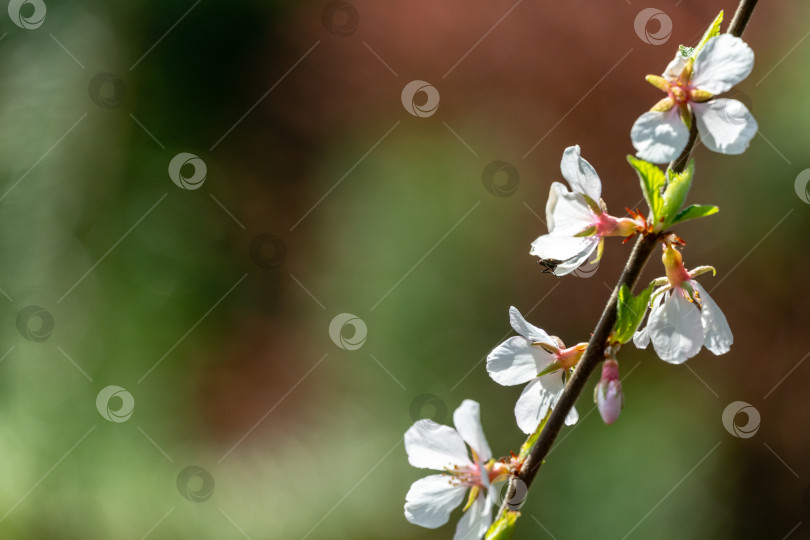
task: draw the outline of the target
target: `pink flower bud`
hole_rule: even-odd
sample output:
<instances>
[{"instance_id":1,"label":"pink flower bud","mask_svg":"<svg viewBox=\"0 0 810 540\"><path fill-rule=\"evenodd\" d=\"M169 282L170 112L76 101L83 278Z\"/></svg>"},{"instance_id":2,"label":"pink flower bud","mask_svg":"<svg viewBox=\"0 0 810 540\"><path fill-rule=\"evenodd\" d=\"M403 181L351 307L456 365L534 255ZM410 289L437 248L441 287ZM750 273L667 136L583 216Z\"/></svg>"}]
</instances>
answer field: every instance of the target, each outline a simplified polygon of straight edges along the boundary
<instances>
[{"instance_id":1,"label":"pink flower bud","mask_svg":"<svg viewBox=\"0 0 810 540\"><path fill-rule=\"evenodd\" d=\"M595 389L595 400L601 416L604 422L609 425L616 421L623 407L623 397L621 384L619 379L618 362L613 359L608 359L603 364L601 378Z\"/></svg>"}]
</instances>

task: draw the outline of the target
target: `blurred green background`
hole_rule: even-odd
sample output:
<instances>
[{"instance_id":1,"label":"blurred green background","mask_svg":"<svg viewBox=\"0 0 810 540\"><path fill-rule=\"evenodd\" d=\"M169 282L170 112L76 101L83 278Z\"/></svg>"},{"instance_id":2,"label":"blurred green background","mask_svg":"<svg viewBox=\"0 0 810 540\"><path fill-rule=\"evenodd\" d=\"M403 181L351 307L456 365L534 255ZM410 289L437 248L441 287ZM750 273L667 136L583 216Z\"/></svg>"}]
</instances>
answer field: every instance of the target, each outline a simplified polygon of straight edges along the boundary
<instances>
[{"instance_id":1,"label":"blurred green background","mask_svg":"<svg viewBox=\"0 0 810 540\"><path fill-rule=\"evenodd\" d=\"M607 207L616 213L642 198L627 162L632 121L661 97L642 77L662 71L678 43L693 41L721 8L730 20L734 3L687 1L660 6L674 27L663 45L647 44L633 29L641 6L627 2L383 2L47 1L43 24L27 30L0 14L0 306L0 538L136 538L449 538L453 524L433 532L407 524L401 508L410 483L427 473L408 466L401 436L414 420L428 416L447 423L464 397L481 402L484 427L496 456L518 450L522 440L511 413L521 389L496 386L487 376L482 359L509 332L507 308L515 304L535 323L571 343L587 339L631 248L611 241L596 274L588 278L544 276L528 252L529 243L543 232L545 198L565 147L576 143L601 175ZM684 366L672 367L629 345L620 355L627 406L615 426L603 426L587 394L579 401L581 423L564 431L532 490L515 538L809 538L808 433L807 243L810 208L794 191L794 179L809 166L805 123L810 113L806 68L810 59L808 4L761 2L744 37L758 54L754 73L730 94L748 104L761 129L743 157L720 156L699 148L691 202L720 204L720 215L681 227L686 265L714 264L720 274L701 279L727 314L736 338L731 353L718 358L705 351ZM399 94L410 80L429 81L442 97L436 114L422 119L406 112ZM752 438L734 438L720 423L725 406L740 399L761 413L761 427ZM200 157L208 171L199 189L181 190L168 175L169 161L183 151ZM353 313L368 326L367 340L356 350L341 349L329 336L330 321L341 313ZM98 393L115 384L135 399L131 417L107 422L95 407ZM512 164L520 177L516 189L486 190L481 171L496 159ZM20 12L30 20L38 11L30 2ZM644 278L663 273L654 259ZM109 403L113 412L123 404L121 393Z\"/></svg>"}]
</instances>

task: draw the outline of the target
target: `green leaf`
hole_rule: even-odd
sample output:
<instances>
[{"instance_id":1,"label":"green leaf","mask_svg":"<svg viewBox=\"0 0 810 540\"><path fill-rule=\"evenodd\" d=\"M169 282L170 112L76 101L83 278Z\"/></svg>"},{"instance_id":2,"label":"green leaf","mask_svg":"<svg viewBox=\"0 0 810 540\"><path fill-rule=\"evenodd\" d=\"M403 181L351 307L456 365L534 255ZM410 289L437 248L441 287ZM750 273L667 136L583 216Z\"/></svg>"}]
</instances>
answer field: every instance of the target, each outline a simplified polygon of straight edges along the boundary
<instances>
[{"instance_id":1,"label":"green leaf","mask_svg":"<svg viewBox=\"0 0 810 540\"><path fill-rule=\"evenodd\" d=\"M679 45L679 53L685 58L690 58L694 54L695 48L682 45Z\"/></svg>"},{"instance_id":2,"label":"green leaf","mask_svg":"<svg viewBox=\"0 0 810 540\"><path fill-rule=\"evenodd\" d=\"M661 194L661 190L667 181L664 173L660 168L653 164L632 156L627 157L629 163L636 171L639 177L642 190L646 201L651 211L653 222L658 222L663 208L663 200Z\"/></svg>"},{"instance_id":3,"label":"green leaf","mask_svg":"<svg viewBox=\"0 0 810 540\"><path fill-rule=\"evenodd\" d=\"M633 296L628 286L624 283L619 291L617 302L617 318L611 338L614 341L618 341L623 344L628 342L632 338L639 326L646 312L648 302L654 288L652 283L637 296Z\"/></svg>"},{"instance_id":4,"label":"green leaf","mask_svg":"<svg viewBox=\"0 0 810 540\"><path fill-rule=\"evenodd\" d=\"M516 511L507 511L504 515L493 523L488 530L485 536L485 540L508 540L512 539L517 519L520 515L520 513Z\"/></svg>"},{"instance_id":5,"label":"green leaf","mask_svg":"<svg viewBox=\"0 0 810 540\"><path fill-rule=\"evenodd\" d=\"M694 174L694 159L692 159L683 172L677 173L668 168L666 176L667 186L662 197L663 201L661 214L660 216L662 223L660 231L671 225L676 216L680 211L686 199Z\"/></svg>"},{"instance_id":6,"label":"green leaf","mask_svg":"<svg viewBox=\"0 0 810 540\"><path fill-rule=\"evenodd\" d=\"M723 19L723 11L721 11L706 31L698 44L694 49L695 56L705 45L709 40L716 36L720 34L720 29Z\"/></svg>"},{"instance_id":7,"label":"green leaf","mask_svg":"<svg viewBox=\"0 0 810 540\"><path fill-rule=\"evenodd\" d=\"M674 225L681 222L708 216L716 213L720 210L717 206L711 205L703 205L693 204L679 212L669 225Z\"/></svg>"}]
</instances>

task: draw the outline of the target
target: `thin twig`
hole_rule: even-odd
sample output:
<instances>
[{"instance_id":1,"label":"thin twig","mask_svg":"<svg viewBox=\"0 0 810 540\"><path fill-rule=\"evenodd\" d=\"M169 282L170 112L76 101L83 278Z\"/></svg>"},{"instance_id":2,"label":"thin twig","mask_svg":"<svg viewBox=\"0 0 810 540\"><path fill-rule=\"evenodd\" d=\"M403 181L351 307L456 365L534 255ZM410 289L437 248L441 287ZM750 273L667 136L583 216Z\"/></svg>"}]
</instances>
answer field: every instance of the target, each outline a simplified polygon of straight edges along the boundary
<instances>
[{"instance_id":1,"label":"thin twig","mask_svg":"<svg viewBox=\"0 0 810 540\"><path fill-rule=\"evenodd\" d=\"M508 494L498 516L503 515L509 503L515 498L519 481L524 484L524 492L529 489L564 424L565 419L582 392L589 377L604 358L607 341L617 317L617 298L619 289L626 284L632 290L661 236L657 234L649 234L640 237L636 243L619 280L611 295L593 332L591 340L565 390L554 408L529 455L524 462L519 474L511 479ZM757 0L741 0L728 32L740 38L749 21ZM670 166L677 172L682 172L686 165L697 138L696 123L693 119L689 141L685 150Z\"/></svg>"}]
</instances>

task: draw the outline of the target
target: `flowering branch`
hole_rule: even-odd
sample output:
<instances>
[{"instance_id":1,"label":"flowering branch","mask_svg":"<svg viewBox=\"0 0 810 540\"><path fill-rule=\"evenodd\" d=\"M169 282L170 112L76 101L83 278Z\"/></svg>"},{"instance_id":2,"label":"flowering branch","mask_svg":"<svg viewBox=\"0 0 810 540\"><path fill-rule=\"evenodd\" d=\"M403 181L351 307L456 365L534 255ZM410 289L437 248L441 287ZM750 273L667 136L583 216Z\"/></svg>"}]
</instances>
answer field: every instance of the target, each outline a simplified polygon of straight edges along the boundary
<instances>
[{"instance_id":1,"label":"flowering branch","mask_svg":"<svg viewBox=\"0 0 810 540\"><path fill-rule=\"evenodd\" d=\"M593 332L592 337L569 383L544 425L530 454L524 462L519 474L511 480L506 501L514 500L518 489L518 482L522 482L527 490L532 484L543 461L549 452L561 429L569 412L573 407L594 370L604 359L610 333L616 321L618 292L625 285L632 291L640 274L654 251L654 248L663 234L644 234L638 238L619 280L611 295ZM742 0L727 33L740 37L748 23L758 0ZM697 138L697 123L692 121L689 140L681 155L670 165L675 172L683 172ZM501 514L505 511L507 504L501 507Z\"/></svg>"},{"instance_id":2,"label":"flowering branch","mask_svg":"<svg viewBox=\"0 0 810 540\"><path fill-rule=\"evenodd\" d=\"M758 0L742 0L727 33L720 34L723 12L715 18L695 48L681 45L662 75L647 75L646 80L667 95L635 121L630 135L637 154L627 160L636 171L649 211L648 218L628 208L630 218L610 215L602 198L602 182L593 167L581 155L580 146L569 146L563 153L560 170L568 185L555 181L551 186L546 211L549 232L533 241L530 254L538 257L546 271L562 277L575 271L595 254L592 263L599 261L608 237L638 238L588 342L566 347L562 340L529 323L514 306L509 311L510 324L517 333L496 347L487 357L487 372L496 383L507 386L527 383L514 408L517 425L528 437L518 453L496 461L482 430L478 403L466 399L453 415L455 429L425 419L417 421L405 435L405 448L412 466L443 471L414 482L406 497L405 516L412 523L433 529L448 522L452 510L467 500L454 538L510 539L521 505L563 426L575 423L579 416L574 406L594 370L602 364L602 375L593 395L602 418L608 425L617 420L624 403L616 355L629 340L643 350L651 343L659 359L680 365L704 348L718 356L727 353L734 338L723 312L695 277L715 270L709 265L686 270L680 249L686 243L670 230L675 224L716 214L716 205L684 205L696 170L690 155L699 135L705 148L724 154L744 153L759 126L746 107L737 100L719 97L751 73L755 53L740 39ZM663 244L662 262L667 275L656 279L637 295L632 292L643 270L659 243ZM492 511L500 488L508 480L507 494L493 524ZM666 172L653 164L670 162ZM646 328L638 330L646 316Z\"/></svg>"}]
</instances>

